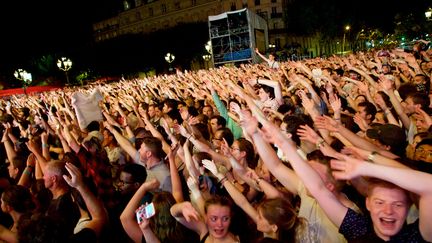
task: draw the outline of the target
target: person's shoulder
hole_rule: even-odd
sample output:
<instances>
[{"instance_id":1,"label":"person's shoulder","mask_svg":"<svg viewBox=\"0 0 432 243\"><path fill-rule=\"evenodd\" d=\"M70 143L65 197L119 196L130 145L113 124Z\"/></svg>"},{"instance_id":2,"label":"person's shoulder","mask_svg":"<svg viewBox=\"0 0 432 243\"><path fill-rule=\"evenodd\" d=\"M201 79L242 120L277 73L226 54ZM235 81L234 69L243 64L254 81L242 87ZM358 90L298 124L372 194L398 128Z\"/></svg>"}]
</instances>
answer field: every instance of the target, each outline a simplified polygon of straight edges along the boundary
<instances>
[{"instance_id":1,"label":"person's shoulder","mask_svg":"<svg viewBox=\"0 0 432 243\"><path fill-rule=\"evenodd\" d=\"M395 242L428 242L423 239L423 238L420 232L419 225L419 219L417 219L417 220L410 224L405 224L403 227L398 233L392 240L395 240Z\"/></svg>"}]
</instances>

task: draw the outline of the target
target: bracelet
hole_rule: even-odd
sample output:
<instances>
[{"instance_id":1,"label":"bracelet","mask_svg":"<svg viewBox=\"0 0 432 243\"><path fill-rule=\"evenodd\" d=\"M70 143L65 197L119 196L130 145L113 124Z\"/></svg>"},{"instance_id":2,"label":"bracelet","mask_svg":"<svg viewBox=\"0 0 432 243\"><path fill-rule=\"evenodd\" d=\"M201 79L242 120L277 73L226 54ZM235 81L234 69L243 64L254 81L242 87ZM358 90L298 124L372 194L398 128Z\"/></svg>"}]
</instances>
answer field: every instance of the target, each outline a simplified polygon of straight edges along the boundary
<instances>
[{"instance_id":1,"label":"bracelet","mask_svg":"<svg viewBox=\"0 0 432 243\"><path fill-rule=\"evenodd\" d=\"M48 144L44 143L42 143L42 148L48 148L50 146Z\"/></svg>"},{"instance_id":2,"label":"bracelet","mask_svg":"<svg viewBox=\"0 0 432 243\"><path fill-rule=\"evenodd\" d=\"M32 174L30 171L26 170L25 171L24 169L23 174L25 174L29 176L33 175Z\"/></svg>"},{"instance_id":3,"label":"bracelet","mask_svg":"<svg viewBox=\"0 0 432 243\"><path fill-rule=\"evenodd\" d=\"M260 182L261 181L264 179L260 177L255 180L255 181L258 186Z\"/></svg>"},{"instance_id":4,"label":"bracelet","mask_svg":"<svg viewBox=\"0 0 432 243\"><path fill-rule=\"evenodd\" d=\"M219 181L219 182L222 186L224 182L228 180L228 178L226 176L224 177L220 180Z\"/></svg>"},{"instance_id":5,"label":"bracelet","mask_svg":"<svg viewBox=\"0 0 432 243\"><path fill-rule=\"evenodd\" d=\"M29 165L27 166L25 167L27 168L34 169L34 166Z\"/></svg>"},{"instance_id":6,"label":"bracelet","mask_svg":"<svg viewBox=\"0 0 432 243\"><path fill-rule=\"evenodd\" d=\"M317 143L316 146L317 149L319 150L323 143L325 143L325 141L321 138L320 138Z\"/></svg>"},{"instance_id":7,"label":"bracelet","mask_svg":"<svg viewBox=\"0 0 432 243\"><path fill-rule=\"evenodd\" d=\"M367 161L372 162L373 162L376 154L378 154L378 152L376 151L372 151L368 156Z\"/></svg>"},{"instance_id":8,"label":"bracelet","mask_svg":"<svg viewBox=\"0 0 432 243\"><path fill-rule=\"evenodd\" d=\"M189 141L192 136L192 134L191 134L187 137L187 141L188 139Z\"/></svg>"}]
</instances>

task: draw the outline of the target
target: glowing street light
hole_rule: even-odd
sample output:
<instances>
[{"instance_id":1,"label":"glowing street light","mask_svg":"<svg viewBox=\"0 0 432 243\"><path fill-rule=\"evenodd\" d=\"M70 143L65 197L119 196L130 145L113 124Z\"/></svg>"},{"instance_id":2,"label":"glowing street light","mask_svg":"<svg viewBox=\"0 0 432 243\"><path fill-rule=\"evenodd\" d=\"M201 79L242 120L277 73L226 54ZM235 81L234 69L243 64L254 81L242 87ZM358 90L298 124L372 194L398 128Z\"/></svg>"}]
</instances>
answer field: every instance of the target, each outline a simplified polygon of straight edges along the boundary
<instances>
[{"instance_id":1,"label":"glowing street light","mask_svg":"<svg viewBox=\"0 0 432 243\"><path fill-rule=\"evenodd\" d=\"M26 91L27 86L32 82L32 75L26 71L22 69L17 69L14 73L15 78L22 81L23 83L23 85L24 93L27 94Z\"/></svg>"},{"instance_id":2,"label":"glowing street light","mask_svg":"<svg viewBox=\"0 0 432 243\"><path fill-rule=\"evenodd\" d=\"M205 65L207 69L208 67L208 62L210 61L211 57L211 55L210 54L206 54L201 57L204 59L206 65Z\"/></svg>"},{"instance_id":3,"label":"glowing street light","mask_svg":"<svg viewBox=\"0 0 432 243\"><path fill-rule=\"evenodd\" d=\"M208 53L213 54L212 51L212 45L211 41L208 41L205 45L205 49L206 49Z\"/></svg>"},{"instance_id":4,"label":"glowing street light","mask_svg":"<svg viewBox=\"0 0 432 243\"><path fill-rule=\"evenodd\" d=\"M348 31L349 33L350 27L348 24L346 27L345 25L345 29L343 37L342 52L343 55L345 48L345 46L346 32Z\"/></svg>"},{"instance_id":5,"label":"glowing street light","mask_svg":"<svg viewBox=\"0 0 432 243\"><path fill-rule=\"evenodd\" d=\"M205 61L209 61L211 59L211 55L207 54L202 56Z\"/></svg>"},{"instance_id":6,"label":"glowing street light","mask_svg":"<svg viewBox=\"0 0 432 243\"><path fill-rule=\"evenodd\" d=\"M72 62L69 58L63 57L61 57L57 62L57 66L60 70L64 71L66 76L67 84L69 84L69 81L68 72L71 68L72 66Z\"/></svg>"},{"instance_id":7,"label":"glowing street light","mask_svg":"<svg viewBox=\"0 0 432 243\"><path fill-rule=\"evenodd\" d=\"M169 53L168 52L165 56L165 60L170 64L175 60L175 56L173 54Z\"/></svg>"},{"instance_id":8,"label":"glowing street light","mask_svg":"<svg viewBox=\"0 0 432 243\"><path fill-rule=\"evenodd\" d=\"M275 48L277 46L274 44L269 44L269 48Z\"/></svg>"},{"instance_id":9,"label":"glowing street light","mask_svg":"<svg viewBox=\"0 0 432 243\"><path fill-rule=\"evenodd\" d=\"M169 64L169 71L172 71L171 63L175 60L175 56L173 54L169 53L167 53L164 58L165 58L165 59Z\"/></svg>"},{"instance_id":10,"label":"glowing street light","mask_svg":"<svg viewBox=\"0 0 432 243\"><path fill-rule=\"evenodd\" d=\"M431 18L432 16L432 8L430 8L425 12L425 16L427 20L428 21L432 20Z\"/></svg>"}]
</instances>

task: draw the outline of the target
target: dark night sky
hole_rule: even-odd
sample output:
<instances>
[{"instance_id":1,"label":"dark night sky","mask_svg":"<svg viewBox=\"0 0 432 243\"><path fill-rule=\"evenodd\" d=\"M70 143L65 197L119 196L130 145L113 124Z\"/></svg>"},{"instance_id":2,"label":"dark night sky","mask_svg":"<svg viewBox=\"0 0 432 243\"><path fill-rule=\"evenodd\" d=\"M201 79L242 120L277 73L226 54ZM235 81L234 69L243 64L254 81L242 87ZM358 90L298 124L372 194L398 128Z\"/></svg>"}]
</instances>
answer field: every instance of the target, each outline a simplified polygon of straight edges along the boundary
<instances>
[{"instance_id":1,"label":"dark night sky","mask_svg":"<svg viewBox=\"0 0 432 243\"><path fill-rule=\"evenodd\" d=\"M92 42L92 23L110 16L117 14L117 10L121 7L121 0L60 0L30 1L11 0L1 1L0 28L1 33L0 50L0 71L6 66L18 65L27 61L31 57L35 57L47 54L57 53L66 55ZM305 7L317 6L311 9L325 9L328 4L322 4L327 2L335 8L343 8L344 18L358 21L360 17L370 23L391 22L395 12L417 7L424 8L430 0L418 0L415 4L400 0L382 0L378 1L366 0L354 2L359 6L353 6L345 1L339 0L303 0ZM340 25L344 25L348 21L341 21Z\"/></svg>"},{"instance_id":2,"label":"dark night sky","mask_svg":"<svg viewBox=\"0 0 432 243\"><path fill-rule=\"evenodd\" d=\"M96 21L115 13L114 7L116 0L70 0L66 1L62 0L54 1L50 0L46 1L17 1L2 1L0 9L4 10L0 16L0 29L2 38L0 46L0 64L15 62L27 57L41 54L52 51L71 51L80 46L90 42L91 36L92 22Z\"/></svg>"}]
</instances>

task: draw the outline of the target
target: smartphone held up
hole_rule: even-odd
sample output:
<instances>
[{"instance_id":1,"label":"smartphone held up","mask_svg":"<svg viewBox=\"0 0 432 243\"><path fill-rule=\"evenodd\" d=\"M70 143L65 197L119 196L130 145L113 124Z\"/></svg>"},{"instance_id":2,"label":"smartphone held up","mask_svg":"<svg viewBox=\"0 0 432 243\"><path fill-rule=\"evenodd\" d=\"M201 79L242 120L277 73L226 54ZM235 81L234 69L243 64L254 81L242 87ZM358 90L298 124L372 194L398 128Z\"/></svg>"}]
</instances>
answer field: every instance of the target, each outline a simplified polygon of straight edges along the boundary
<instances>
[{"instance_id":1,"label":"smartphone held up","mask_svg":"<svg viewBox=\"0 0 432 243\"><path fill-rule=\"evenodd\" d=\"M155 211L154 204L152 203L148 204L144 206L143 204L136 212L136 217L139 224L143 221L144 217L146 219L148 219L155 215Z\"/></svg>"}]
</instances>

